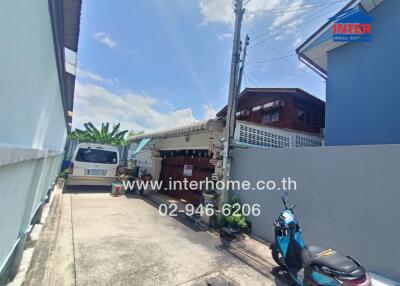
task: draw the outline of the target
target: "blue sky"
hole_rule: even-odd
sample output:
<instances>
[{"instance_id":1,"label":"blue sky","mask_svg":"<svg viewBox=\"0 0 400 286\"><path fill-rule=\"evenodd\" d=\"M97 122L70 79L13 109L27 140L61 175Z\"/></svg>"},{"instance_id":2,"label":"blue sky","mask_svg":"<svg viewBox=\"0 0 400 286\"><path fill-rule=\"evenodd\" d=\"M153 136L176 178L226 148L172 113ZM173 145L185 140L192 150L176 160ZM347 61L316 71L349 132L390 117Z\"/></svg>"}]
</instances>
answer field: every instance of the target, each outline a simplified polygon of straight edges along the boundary
<instances>
[{"instance_id":1,"label":"blue sky","mask_svg":"<svg viewBox=\"0 0 400 286\"><path fill-rule=\"evenodd\" d=\"M111 124L121 122L121 128L132 130L154 130L176 126L212 117L227 103L233 28L232 0L98 0L94 1L83 1L81 21L80 43L78 53L78 73L76 87L73 128L80 127L89 120L96 124L107 121ZM242 38L248 33L251 39L242 87L299 87L325 100L325 82L308 68L303 66L294 55L296 48L340 8L345 5L346 0L251 0L247 3Z\"/></svg>"}]
</instances>

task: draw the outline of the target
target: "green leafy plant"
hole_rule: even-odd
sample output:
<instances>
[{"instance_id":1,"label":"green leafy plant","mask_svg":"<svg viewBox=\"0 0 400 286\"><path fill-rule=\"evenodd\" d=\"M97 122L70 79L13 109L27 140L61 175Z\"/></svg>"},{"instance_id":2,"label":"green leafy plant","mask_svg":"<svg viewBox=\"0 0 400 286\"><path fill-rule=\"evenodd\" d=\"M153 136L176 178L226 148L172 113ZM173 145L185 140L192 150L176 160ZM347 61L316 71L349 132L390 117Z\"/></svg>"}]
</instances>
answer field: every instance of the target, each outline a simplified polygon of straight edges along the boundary
<instances>
[{"instance_id":1,"label":"green leafy plant","mask_svg":"<svg viewBox=\"0 0 400 286\"><path fill-rule=\"evenodd\" d=\"M226 205L224 207L226 210L221 212L222 218L223 226L232 227L238 228L244 231L248 229L248 226L246 221L246 217L243 215L241 203L238 197L233 197L233 199ZM228 214L229 215L225 215L227 212ZM227 210L228 209L229 209L229 213Z\"/></svg>"},{"instance_id":2,"label":"green leafy plant","mask_svg":"<svg viewBox=\"0 0 400 286\"><path fill-rule=\"evenodd\" d=\"M126 145L125 136L128 130L119 131L120 123L113 126L111 132L109 132L110 123L103 123L99 131L95 126L90 122L84 124L85 130L76 129L69 134L70 139L74 139L80 142L93 143L105 144L112 145Z\"/></svg>"},{"instance_id":3,"label":"green leafy plant","mask_svg":"<svg viewBox=\"0 0 400 286\"><path fill-rule=\"evenodd\" d=\"M58 175L57 178L63 179L67 179L68 177L69 169L67 168L62 170L61 170Z\"/></svg>"}]
</instances>

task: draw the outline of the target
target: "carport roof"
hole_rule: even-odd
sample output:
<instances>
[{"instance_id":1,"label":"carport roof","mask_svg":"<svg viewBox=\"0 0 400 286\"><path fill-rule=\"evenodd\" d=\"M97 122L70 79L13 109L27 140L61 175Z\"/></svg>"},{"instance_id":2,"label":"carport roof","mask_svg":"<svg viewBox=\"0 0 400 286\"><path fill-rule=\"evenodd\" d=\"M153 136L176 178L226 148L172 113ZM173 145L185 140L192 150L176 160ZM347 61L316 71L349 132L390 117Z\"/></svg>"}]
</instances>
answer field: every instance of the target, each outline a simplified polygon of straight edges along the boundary
<instances>
[{"instance_id":1,"label":"carport roof","mask_svg":"<svg viewBox=\"0 0 400 286\"><path fill-rule=\"evenodd\" d=\"M200 131L209 130L222 131L223 127L223 121L218 119L210 119L193 123L177 127L156 131L137 135L127 138L128 141L139 141L146 138L161 138L179 136L185 135Z\"/></svg>"}]
</instances>

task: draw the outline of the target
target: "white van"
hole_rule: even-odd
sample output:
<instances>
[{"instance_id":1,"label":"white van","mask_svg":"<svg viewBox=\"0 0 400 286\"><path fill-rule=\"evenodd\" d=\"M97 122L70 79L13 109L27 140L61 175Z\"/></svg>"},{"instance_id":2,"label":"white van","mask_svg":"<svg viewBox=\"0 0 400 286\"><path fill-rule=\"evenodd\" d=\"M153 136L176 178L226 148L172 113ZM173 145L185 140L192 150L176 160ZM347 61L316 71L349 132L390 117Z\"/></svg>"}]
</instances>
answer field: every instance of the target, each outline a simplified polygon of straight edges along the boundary
<instances>
[{"instance_id":1,"label":"white van","mask_svg":"<svg viewBox=\"0 0 400 286\"><path fill-rule=\"evenodd\" d=\"M77 146L71 161L67 183L67 185L110 185L116 179L116 173L119 163L119 156L117 147L90 143L82 143Z\"/></svg>"}]
</instances>

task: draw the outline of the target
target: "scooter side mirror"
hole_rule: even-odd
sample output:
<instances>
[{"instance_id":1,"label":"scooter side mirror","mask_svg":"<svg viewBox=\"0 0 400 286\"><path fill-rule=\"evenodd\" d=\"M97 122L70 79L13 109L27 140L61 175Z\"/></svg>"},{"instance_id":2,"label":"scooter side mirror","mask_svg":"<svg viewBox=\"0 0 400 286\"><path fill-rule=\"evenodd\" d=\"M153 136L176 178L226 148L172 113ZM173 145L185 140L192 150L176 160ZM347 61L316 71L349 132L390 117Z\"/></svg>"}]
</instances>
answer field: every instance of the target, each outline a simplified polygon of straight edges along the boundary
<instances>
[{"instance_id":1,"label":"scooter side mirror","mask_svg":"<svg viewBox=\"0 0 400 286\"><path fill-rule=\"evenodd\" d=\"M284 205L284 206L287 210L288 193L286 192L285 192L282 197L282 201Z\"/></svg>"}]
</instances>

